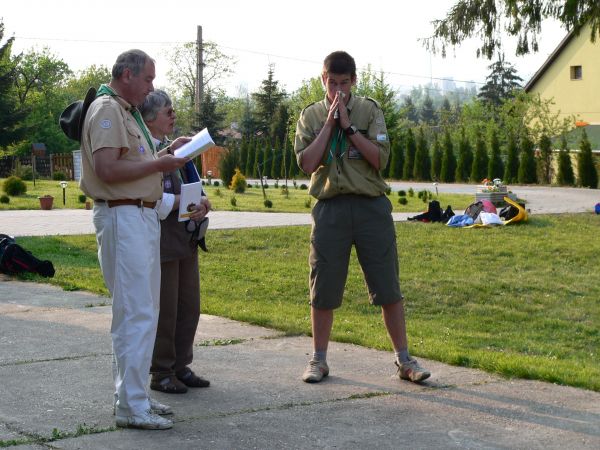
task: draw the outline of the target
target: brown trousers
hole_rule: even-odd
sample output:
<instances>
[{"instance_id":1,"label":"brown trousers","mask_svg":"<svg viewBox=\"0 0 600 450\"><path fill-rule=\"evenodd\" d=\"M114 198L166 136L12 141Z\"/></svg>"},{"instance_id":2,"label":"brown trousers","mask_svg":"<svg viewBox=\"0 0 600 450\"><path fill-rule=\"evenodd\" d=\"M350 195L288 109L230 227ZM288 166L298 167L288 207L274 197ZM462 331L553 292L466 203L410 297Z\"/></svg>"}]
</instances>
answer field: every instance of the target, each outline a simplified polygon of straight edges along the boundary
<instances>
[{"instance_id":1,"label":"brown trousers","mask_svg":"<svg viewBox=\"0 0 600 450\"><path fill-rule=\"evenodd\" d=\"M161 379L179 372L192 362L193 356L193 344L200 314L200 293L197 250L190 257L169 261L161 262L160 311L156 338L150 371L155 378Z\"/></svg>"}]
</instances>

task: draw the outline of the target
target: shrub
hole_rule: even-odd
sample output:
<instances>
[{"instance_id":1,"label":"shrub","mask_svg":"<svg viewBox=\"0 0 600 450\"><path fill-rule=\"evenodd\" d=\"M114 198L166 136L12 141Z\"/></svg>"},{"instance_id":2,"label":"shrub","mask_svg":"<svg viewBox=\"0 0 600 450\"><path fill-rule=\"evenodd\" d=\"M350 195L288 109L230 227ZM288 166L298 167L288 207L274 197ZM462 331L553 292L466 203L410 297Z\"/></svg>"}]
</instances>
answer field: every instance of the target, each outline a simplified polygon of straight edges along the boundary
<instances>
[{"instance_id":1,"label":"shrub","mask_svg":"<svg viewBox=\"0 0 600 450\"><path fill-rule=\"evenodd\" d=\"M272 208L273 204L273 202L269 199L265 199L264 202L264 206L267 208Z\"/></svg>"},{"instance_id":2,"label":"shrub","mask_svg":"<svg viewBox=\"0 0 600 450\"><path fill-rule=\"evenodd\" d=\"M214 181L213 184L215 187L221 186L220 185L219 181Z\"/></svg>"},{"instance_id":3,"label":"shrub","mask_svg":"<svg viewBox=\"0 0 600 450\"><path fill-rule=\"evenodd\" d=\"M390 186L387 186L385 191L388 196L390 195L392 190Z\"/></svg>"},{"instance_id":4,"label":"shrub","mask_svg":"<svg viewBox=\"0 0 600 450\"><path fill-rule=\"evenodd\" d=\"M230 200L230 204L234 207L238 206L237 205L237 200L235 196L236 195L233 195Z\"/></svg>"},{"instance_id":5,"label":"shrub","mask_svg":"<svg viewBox=\"0 0 600 450\"><path fill-rule=\"evenodd\" d=\"M84 194L80 194L78 197L78 201L81 203L85 203L87 199L86 195Z\"/></svg>"},{"instance_id":6,"label":"shrub","mask_svg":"<svg viewBox=\"0 0 600 450\"><path fill-rule=\"evenodd\" d=\"M235 193L244 193L246 189L247 183L245 176L241 172L239 168L236 168L231 182L230 187Z\"/></svg>"},{"instance_id":7,"label":"shrub","mask_svg":"<svg viewBox=\"0 0 600 450\"><path fill-rule=\"evenodd\" d=\"M286 186L282 186L281 190L281 194L286 198L289 198L289 191L287 187Z\"/></svg>"},{"instance_id":8,"label":"shrub","mask_svg":"<svg viewBox=\"0 0 600 450\"><path fill-rule=\"evenodd\" d=\"M65 181L67 178L65 174L61 171L55 171L53 174L52 179L56 181Z\"/></svg>"},{"instance_id":9,"label":"shrub","mask_svg":"<svg viewBox=\"0 0 600 450\"><path fill-rule=\"evenodd\" d=\"M274 184L274 188L278 188L279 186L279 181L277 180L275 180Z\"/></svg>"},{"instance_id":10,"label":"shrub","mask_svg":"<svg viewBox=\"0 0 600 450\"><path fill-rule=\"evenodd\" d=\"M10 202L10 197L8 195L4 194L1 196L0 197L0 203L5 204L11 203Z\"/></svg>"},{"instance_id":11,"label":"shrub","mask_svg":"<svg viewBox=\"0 0 600 450\"><path fill-rule=\"evenodd\" d=\"M398 203L402 205L406 205L408 202L407 198L405 197L401 197L398 199Z\"/></svg>"},{"instance_id":12,"label":"shrub","mask_svg":"<svg viewBox=\"0 0 600 450\"><path fill-rule=\"evenodd\" d=\"M406 195L406 191L404 190L399 190L398 192L398 196L403 197L407 196Z\"/></svg>"},{"instance_id":13,"label":"shrub","mask_svg":"<svg viewBox=\"0 0 600 450\"><path fill-rule=\"evenodd\" d=\"M410 197L414 197L414 191L412 187L410 188L409 188L408 192L408 196Z\"/></svg>"},{"instance_id":14,"label":"shrub","mask_svg":"<svg viewBox=\"0 0 600 450\"><path fill-rule=\"evenodd\" d=\"M308 186L306 184L302 183L300 186L301 191L302 190L304 190L308 189Z\"/></svg>"},{"instance_id":15,"label":"shrub","mask_svg":"<svg viewBox=\"0 0 600 450\"><path fill-rule=\"evenodd\" d=\"M249 189L253 187L252 185L248 183L246 187Z\"/></svg>"},{"instance_id":16,"label":"shrub","mask_svg":"<svg viewBox=\"0 0 600 450\"><path fill-rule=\"evenodd\" d=\"M312 200L310 197L306 199L304 205L307 208L311 208L311 204Z\"/></svg>"},{"instance_id":17,"label":"shrub","mask_svg":"<svg viewBox=\"0 0 600 450\"><path fill-rule=\"evenodd\" d=\"M3 190L10 196L16 196L21 195L27 192L27 187L25 183L21 178L15 176L11 176L5 180L3 186Z\"/></svg>"},{"instance_id":18,"label":"shrub","mask_svg":"<svg viewBox=\"0 0 600 450\"><path fill-rule=\"evenodd\" d=\"M28 165L22 165L18 162L16 166L14 169L11 174L12 175L19 178L23 180L29 181L33 180L33 171L32 166ZM36 174L36 178L40 178L38 176L37 172Z\"/></svg>"}]
</instances>

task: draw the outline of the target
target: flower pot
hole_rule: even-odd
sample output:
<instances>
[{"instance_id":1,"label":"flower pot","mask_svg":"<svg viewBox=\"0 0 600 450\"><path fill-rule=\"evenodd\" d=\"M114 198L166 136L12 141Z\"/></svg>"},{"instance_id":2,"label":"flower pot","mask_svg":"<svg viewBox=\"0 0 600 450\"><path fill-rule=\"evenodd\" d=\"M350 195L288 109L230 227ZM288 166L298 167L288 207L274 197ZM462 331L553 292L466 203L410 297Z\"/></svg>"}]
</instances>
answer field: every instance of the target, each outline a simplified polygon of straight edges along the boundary
<instances>
[{"instance_id":1,"label":"flower pot","mask_svg":"<svg viewBox=\"0 0 600 450\"><path fill-rule=\"evenodd\" d=\"M38 197L40 204L41 209L44 210L51 210L53 205L53 197L49 195L45 195L45 196Z\"/></svg>"},{"instance_id":2,"label":"flower pot","mask_svg":"<svg viewBox=\"0 0 600 450\"><path fill-rule=\"evenodd\" d=\"M90 210L91 208L91 201L86 201L85 204L85 208L86 210Z\"/></svg>"}]
</instances>

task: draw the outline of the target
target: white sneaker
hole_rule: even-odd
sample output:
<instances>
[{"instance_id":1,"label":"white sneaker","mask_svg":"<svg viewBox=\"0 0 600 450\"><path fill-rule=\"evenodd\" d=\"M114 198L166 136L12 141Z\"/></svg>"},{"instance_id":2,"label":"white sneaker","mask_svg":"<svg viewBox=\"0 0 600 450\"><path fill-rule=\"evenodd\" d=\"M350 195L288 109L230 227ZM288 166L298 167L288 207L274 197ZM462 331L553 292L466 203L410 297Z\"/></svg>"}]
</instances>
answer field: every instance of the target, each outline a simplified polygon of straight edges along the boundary
<instances>
[{"instance_id":1,"label":"white sneaker","mask_svg":"<svg viewBox=\"0 0 600 450\"><path fill-rule=\"evenodd\" d=\"M315 383L320 382L323 378L328 376L329 372L329 368L326 361L319 361L311 359L308 365L303 374L302 378L304 382L311 383Z\"/></svg>"},{"instance_id":2,"label":"white sneaker","mask_svg":"<svg viewBox=\"0 0 600 450\"><path fill-rule=\"evenodd\" d=\"M126 428L134 428L150 430L163 430L172 428L173 424L171 420L163 418L149 410L135 415L123 416L116 414L116 426Z\"/></svg>"},{"instance_id":3,"label":"white sneaker","mask_svg":"<svg viewBox=\"0 0 600 450\"><path fill-rule=\"evenodd\" d=\"M161 415L169 415L173 414L173 411L171 407L167 405L161 403L154 399L150 397L149 398L150 408L154 414Z\"/></svg>"}]
</instances>

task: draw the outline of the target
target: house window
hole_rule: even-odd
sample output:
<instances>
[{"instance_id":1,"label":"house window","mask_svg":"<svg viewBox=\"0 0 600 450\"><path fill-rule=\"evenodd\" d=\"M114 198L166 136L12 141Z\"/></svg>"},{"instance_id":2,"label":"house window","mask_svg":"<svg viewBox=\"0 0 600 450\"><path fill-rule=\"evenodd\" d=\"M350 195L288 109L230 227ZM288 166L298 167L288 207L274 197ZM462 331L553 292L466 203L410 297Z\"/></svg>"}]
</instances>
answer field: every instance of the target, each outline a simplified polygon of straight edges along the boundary
<instances>
[{"instance_id":1,"label":"house window","mask_svg":"<svg viewBox=\"0 0 600 450\"><path fill-rule=\"evenodd\" d=\"M571 66L570 69L570 76L571 80L581 80L582 78L582 66L578 65L580 66Z\"/></svg>"}]
</instances>

